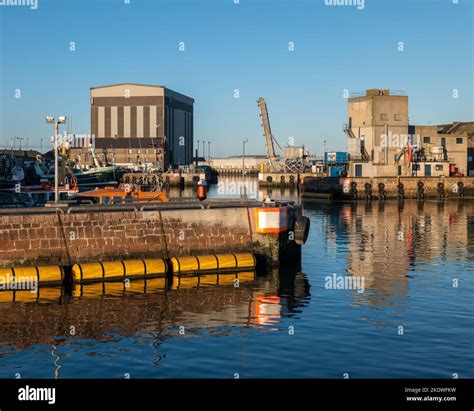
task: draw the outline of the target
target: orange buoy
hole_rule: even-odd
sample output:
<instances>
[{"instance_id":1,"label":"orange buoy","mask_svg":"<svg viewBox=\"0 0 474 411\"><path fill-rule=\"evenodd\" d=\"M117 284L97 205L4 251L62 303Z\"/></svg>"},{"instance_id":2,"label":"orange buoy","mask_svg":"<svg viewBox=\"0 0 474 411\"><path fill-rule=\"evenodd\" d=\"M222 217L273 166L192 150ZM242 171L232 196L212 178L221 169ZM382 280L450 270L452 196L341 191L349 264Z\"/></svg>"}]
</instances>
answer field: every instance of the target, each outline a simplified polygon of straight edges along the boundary
<instances>
[{"instance_id":1,"label":"orange buoy","mask_svg":"<svg viewBox=\"0 0 474 411\"><path fill-rule=\"evenodd\" d=\"M202 201L206 199L207 197L207 182L203 179L201 179L198 183L197 192L197 196L200 201Z\"/></svg>"}]
</instances>

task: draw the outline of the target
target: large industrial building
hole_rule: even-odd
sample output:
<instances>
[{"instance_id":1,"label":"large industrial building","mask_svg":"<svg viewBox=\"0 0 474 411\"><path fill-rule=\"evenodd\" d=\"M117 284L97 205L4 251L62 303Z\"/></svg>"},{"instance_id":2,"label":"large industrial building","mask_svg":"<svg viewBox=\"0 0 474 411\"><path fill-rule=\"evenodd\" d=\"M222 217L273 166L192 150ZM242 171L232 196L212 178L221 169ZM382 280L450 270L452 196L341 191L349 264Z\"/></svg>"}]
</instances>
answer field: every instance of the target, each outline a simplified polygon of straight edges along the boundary
<instances>
[{"instance_id":1,"label":"large industrial building","mask_svg":"<svg viewBox=\"0 0 474 411\"><path fill-rule=\"evenodd\" d=\"M349 175L359 177L414 176L448 176L452 174L472 175L473 158L469 154L474 136L474 123L457 122L447 125L422 126L409 124L408 111L408 96L394 94L387 89L373 89L365 91L367 95L348 99L348 123L343 126L348 139L349 165Z\"/></svg>"},{"instance_id":2,"label":"large industrial building","mask_svg":"<svg viewBox=\"0 0 474 411\"><path fill-rule=\"evenodd\" d=\"M143 164L147 163L156 164L161 168L166 168L191 164L193 157L193 99L162 86L127 83L123 83L90 88L91 134L93 138L93 145L98 156L102 160L107 159L107 163L124 164ZM92 163L92 155L89 147L76 147L71 149L71 157L76 159L80 165L87 165Z\"/></svg>"}]
</instances>

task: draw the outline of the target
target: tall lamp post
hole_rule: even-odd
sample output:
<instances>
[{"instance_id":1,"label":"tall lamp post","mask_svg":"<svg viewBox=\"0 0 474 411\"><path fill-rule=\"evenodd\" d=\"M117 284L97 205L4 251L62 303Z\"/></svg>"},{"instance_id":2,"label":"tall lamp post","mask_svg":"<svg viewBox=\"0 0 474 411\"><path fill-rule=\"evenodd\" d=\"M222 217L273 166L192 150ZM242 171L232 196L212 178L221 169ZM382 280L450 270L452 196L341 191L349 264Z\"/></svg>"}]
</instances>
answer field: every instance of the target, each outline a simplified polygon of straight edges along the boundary
<instances>
[{"instance_id":1,"label":"tall lamp post","mask_svg":"<svg viewBox=\"0 0 474 411\"><path fill-rule=\"evenodd\" d=\"M248 141L248 139L249 138L245 137L243 139L243 147L242 164L242 177L246 176L245 175L245 145Z\"/></svg>"},{"instance_id":2,"label":"tall lamp post","mask_svg":"<svg viewBox=\"0 0 474 411\"><path fill-rule=\"evenodd\" d=\"M57 121L54 116L46 116L46 124L54 124L54 146L55 168L55 204L59 204L59 183L58 162L58 142L59 124L65 124L67 120L67 116L59 116Z\"/></svg>"},{"instance_id":3,"label":"tall lamp post","mask_svg":"<svg viewBox=\"0 0 474 411\"><path fill-rule=\"evenodd\" d=\"M21 137L15 137L19 142L19 150L21 153L22 148L21 150L22 140L25 138Z\"/></svg>"},{"instance_id":4,"label":"tall lamp post","mask_svg":"<svg viewBox=\"0 0 474 411\"><path fill-rule=\"evenodd\" d=\"M212 142L208 141L208 165L210 166L211 157L210 154L210 147L211 143Z\"/></svg>"},{"instance_id":5,"label":"tall lamp post","mask_svg":"<svg viewBox=\"0 0 474 411\"><path fill-rule=\"evenodd\" d=\"M162 126L159 124L155 126L156 128L156 139L157 141L153 143L155 156L155 165L156 169L159 169L159 152L158 154L159 148L157 143L159 143L159 128Z\"/></svg>"}]
</instances>

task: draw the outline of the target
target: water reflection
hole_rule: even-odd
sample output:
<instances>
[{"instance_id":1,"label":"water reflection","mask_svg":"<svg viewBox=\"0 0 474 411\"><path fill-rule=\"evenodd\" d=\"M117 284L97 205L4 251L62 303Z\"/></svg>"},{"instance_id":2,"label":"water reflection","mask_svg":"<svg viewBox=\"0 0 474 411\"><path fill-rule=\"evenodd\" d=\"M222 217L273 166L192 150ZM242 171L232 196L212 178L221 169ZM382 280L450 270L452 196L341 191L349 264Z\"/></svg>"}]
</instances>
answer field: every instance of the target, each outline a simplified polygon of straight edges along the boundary
<instances>
[{"instance_id":1,"label":"water reflection","mask_svg":"<svg viewBox=\"0 0 474 411\"><path fill-rule=\"evenodd\" d=\"M66 341L83 340L109 341L112 334L125 336L137 333L153 333L155 341L177 336L176 329L183 325L187 331L186 335L193 335L193 330L204 329L211 332L214 327L252 327L277 323L283 317L297 313L305 306L309 291L308 281L303 273L284 274L284 281L280 281L282 273L276 272L270 275L257 276L255 272L242 272L235 274L212 274L152 279L145 281L118 282L76 285L69 295L59 288L40 288L37 294L23 291L14 296L12 292L0 293L0 346L5 356L8 347L22 349L38 344L52 344L54 349ZM71 325L75 331L71 335Z\"/></svg>"},{"instance_id":2,"label":"water reflection","mask_svg":"<svg viewBox=\"0 0 474 411\"><path fill-rule=\"evenodd\" d=\"M474 204L461 202L431 202L345 203L333 204L321 202L304 201L305 211L322 213L325 252L346 259L345 270L348 276L363 276L365 281L365 293L352 292L351 297L359 303L368 305L375 308L389 305L402 310L410 294L410 280L422 276L420 272L431 271L429 288L441 279L450 285L450 279L442 279L444 275L459 276L474 270L472 266L466 270L465 264L474 260ZM452 260L459 260L463 268L460 272L452 268L440 271L435 268L454 264Z\"/></svg>"}]
</instances>

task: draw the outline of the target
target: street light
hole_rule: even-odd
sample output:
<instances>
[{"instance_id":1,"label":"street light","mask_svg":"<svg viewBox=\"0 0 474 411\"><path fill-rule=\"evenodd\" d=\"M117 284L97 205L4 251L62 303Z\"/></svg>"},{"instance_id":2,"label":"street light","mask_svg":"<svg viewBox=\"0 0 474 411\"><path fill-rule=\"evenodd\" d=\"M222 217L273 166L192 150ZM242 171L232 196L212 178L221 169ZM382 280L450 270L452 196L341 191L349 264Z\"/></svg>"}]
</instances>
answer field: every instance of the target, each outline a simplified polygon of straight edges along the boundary
<instances>
[{"instance_id":1,"label":"street light","mask_svg":"<svg viewBox=\"0 0 474 411\"><path fill-rule=\"evenodd\" d=\"M158 147L159 141L159 127L161 127L161 124L159 124L155 126L156 130L156 142L154 143L153 144L155 151L155 166L158 171L159 167L159 145ZM163 167L164 169L164 164Z\"/></svg>"},{"instance_id":2,"label":"street light","mask_svg":"<svg viewBox=\"0 0 474 411\"><path fill-rule=\"evenodd\" d=\"M208 141L208 165L210 166L211 157L210 154L210 147L211 143L212 142Z\"/></svg>"},{"instance_id":3,"label":"street light","mask_svg":"<svg viewBox=\"0 0 474 411\"><path fill-rule=\"evenodd\" d=\"M55 172L55 204L58 204L59 200L59 183L58 162L58 142L59 124L65 124L67 120L67 116L59 116L57 122L54 116L46 116L46 124L54 124L54 142Z\"/></svg>"},{"instance_id":4,"label":"street light","mask_svg":"<svg viewBox=\"0 0 474 411\"><path fill-rule=\"evenodd\" d=\"M325 160L326 144L326 140L324 140L323 143L323 164L325 164Z\"/></svg>"},{"instance_id":5,"label":"street light","mask_svg":"<svg viewBox=\"0 0 474 411\"><path fill-rule=\"evenodd\" d=\"M249 138L245 137L243 139L243 148L242 165L242 175L244 178L245 174L245 145L248 141L248 139Z\"/></svg>"},{"instance_id":6,"label":"street light","mask_svg":"<svg viewBox=\"0 0 474 411\"><path fill-rule=\"evenodd\" d=\"M21 148L22 140L25 138L21 137L15 137L15 139L19 140L19 150L21 153Z\"/></svg>"}]
</instances>

